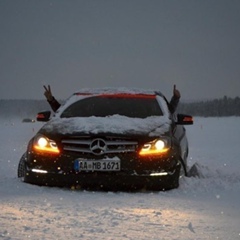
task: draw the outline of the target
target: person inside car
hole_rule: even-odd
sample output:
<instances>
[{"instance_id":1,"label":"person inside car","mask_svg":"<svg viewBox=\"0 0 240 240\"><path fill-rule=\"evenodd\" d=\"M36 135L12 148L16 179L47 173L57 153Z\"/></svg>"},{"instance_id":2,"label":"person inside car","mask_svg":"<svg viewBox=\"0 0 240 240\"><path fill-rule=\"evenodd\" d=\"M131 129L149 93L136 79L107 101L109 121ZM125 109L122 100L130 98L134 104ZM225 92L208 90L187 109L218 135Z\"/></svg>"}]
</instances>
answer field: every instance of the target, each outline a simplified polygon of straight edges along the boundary
<instances>
[{"instance_id":1,"label":"person inside car","mask_svg":"<svg viewBox=\"0 0 240 240\"><path fill-rule=\"evenodd\" d=\"M45 85L43 86L45 90L44 94L53 111L56 112L61 105L55 98L52 94L50 85L46 86ZM173 114L175 111L177 107L181 96L180 91L176 89L176 85L174 83L173 91L173 95L169 103L169 111Z\"/></svg>"}]
</instances>

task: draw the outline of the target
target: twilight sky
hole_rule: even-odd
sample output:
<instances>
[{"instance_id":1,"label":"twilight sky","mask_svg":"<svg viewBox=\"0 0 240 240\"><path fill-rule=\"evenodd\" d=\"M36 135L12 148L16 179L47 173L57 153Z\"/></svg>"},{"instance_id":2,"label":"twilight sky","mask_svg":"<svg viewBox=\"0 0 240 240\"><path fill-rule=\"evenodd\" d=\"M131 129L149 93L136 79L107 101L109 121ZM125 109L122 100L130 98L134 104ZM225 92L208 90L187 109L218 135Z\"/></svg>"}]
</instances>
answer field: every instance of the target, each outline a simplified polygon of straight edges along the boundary
<instances>
[{"instance_id":1,"label":"twilight sky","mask_svg":"<svg viewBox=\"0 0 240 240\"><path fill-rule=\"evenodd\" d=\"M240 96L240 0L234 0L0 0L0 99L43 99L43 84L50 84L54 95L59 99L65 99L74 92L82 88L101 87L135 87L160 90L170 99L174 83L182 93L182 100L221 98L225 95L229 97Z\"/></svg>"}]
</instances>

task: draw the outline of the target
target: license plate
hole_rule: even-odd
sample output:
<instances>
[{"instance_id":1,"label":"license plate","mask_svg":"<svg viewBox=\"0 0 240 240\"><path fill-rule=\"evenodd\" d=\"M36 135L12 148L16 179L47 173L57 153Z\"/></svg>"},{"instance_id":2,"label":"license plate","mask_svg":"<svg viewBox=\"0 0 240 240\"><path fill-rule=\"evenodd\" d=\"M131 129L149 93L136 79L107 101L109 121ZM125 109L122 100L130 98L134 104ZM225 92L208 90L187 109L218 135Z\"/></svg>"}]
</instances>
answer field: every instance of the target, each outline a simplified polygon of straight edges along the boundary
<instances>
[{"instance_id":1,"label":"license plate","mask_svg":"<svg viewBox=\"0 0 240 240\"><path fill-rule=\"evenodd\" d=\"M75 171L120 171L121 166L120 165L120 160L86 160L77 159L74 163L74 167Z\"/></svg>"}]
</instances>

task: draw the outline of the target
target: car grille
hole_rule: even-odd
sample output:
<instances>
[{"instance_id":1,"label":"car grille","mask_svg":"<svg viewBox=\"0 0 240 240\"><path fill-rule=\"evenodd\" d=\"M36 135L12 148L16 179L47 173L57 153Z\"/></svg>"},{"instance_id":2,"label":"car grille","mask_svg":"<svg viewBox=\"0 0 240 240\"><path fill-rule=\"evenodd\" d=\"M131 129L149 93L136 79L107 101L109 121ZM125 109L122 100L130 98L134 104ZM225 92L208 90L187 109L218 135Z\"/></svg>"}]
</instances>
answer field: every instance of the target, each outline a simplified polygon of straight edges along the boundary
<instances>
[{"instance_id":1,"label":"car grille","mask_svg":"<svg viewBox=\"0 0 240 240\"><path fill-rule=\"evenodd\" d=\"M64 139L62 140L63 148L65 151L70 151L84 153L91 153L95 155L99 155L115 153L120 153L135 152L137 147L138 143L137 141L130 140L118 138L87 138L83 137L83 138L79 137L79 138Z\"/></svg>"}]
</instances>

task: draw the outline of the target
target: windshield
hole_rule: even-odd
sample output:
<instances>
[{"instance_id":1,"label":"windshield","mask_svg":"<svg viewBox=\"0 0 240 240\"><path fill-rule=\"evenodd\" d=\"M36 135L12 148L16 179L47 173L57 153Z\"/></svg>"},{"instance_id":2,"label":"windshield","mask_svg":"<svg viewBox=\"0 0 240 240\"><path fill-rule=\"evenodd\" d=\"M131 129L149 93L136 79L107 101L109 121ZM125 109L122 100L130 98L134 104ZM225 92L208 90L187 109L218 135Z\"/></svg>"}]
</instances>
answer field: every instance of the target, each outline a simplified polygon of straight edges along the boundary
<instances>
[{"instance_id":1,"label":"windshield","mask_svg":"<svg viewBox=\"0 0 240 240\"><path fill-rule=\"evenodd\" d=\"M104 117L114 115L120 115L129 117L134 118L145 118L151 116L162 116L163 114L161 109L155 97L156 96L142 98L136 97L113 97L115 96L108 97L98 96L94 96L80 100L74 103L64 110L62 114L61 113L61 118L80 117L91 117L89 116Z\"/></svg>"}]
</instances>

